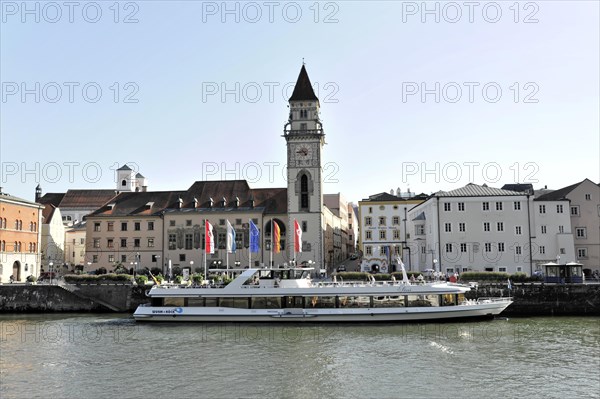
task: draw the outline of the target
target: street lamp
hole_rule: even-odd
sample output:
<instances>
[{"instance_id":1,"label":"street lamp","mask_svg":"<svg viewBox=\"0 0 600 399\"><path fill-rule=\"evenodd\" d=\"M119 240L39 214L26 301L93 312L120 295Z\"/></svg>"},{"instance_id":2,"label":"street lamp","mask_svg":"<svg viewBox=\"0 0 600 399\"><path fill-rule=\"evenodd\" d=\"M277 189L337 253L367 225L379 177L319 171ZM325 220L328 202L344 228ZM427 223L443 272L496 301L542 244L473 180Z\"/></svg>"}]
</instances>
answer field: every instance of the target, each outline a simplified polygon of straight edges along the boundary
<instances>
[{"instance_id":1,"label":"street lamp","mask_svg":"<svg viewBox=\"0 0 600 399\"><path fill-rule=\"evenodd\" d=\"M155 255L154 259L155 263L155 269L157 266L158 261L159 263L160 256L161 255ZM164 271L162 265L161 266L161 272L164 277Z\"/></svg>"},{"instance_id":2,"label":"street lamp","mask_svg":"<svg viewBox=\"0 0 600 399\"><path fill-rule=\"evenodd\" d=\"M50 285L52 285L52 274L53 266L53 262L50 262L49 264L50 280Z\"/></svg>"},{"instance_id":3,"label":"street lamp","mask_svg":"<svg viewBox=\"0 0 600 399\"><path fill-rule=\"evenodd\" d=\"M438 262L438 260L437 259L433 259L433 266L434 272L434 276L437 276L437 266L436 266Z\"/></svg>"}]
</instances>

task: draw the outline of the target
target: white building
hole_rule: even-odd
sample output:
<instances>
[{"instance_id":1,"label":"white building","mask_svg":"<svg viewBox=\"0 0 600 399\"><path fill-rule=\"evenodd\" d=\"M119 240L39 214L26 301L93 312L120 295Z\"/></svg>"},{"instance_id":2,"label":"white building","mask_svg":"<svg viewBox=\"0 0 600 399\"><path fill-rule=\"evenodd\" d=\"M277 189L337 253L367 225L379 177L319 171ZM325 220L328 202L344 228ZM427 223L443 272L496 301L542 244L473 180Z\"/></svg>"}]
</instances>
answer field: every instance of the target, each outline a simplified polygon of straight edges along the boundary
<instances>
[{"instance_id":1,"label":"white building","mask_svg":"<svg viewBox=\"0 0 600 399\"><path fill-rule=\"evenodd\" d=\"M580 182L563 188L543 194L536 198L536 202L541 206L545 203L549 204L545 210L547 215L556 214L561 217L558 234L561 241L548 255L545 259L555 261L556 257L560 255L560 262L565 263L573 261L583 264L583 268L589 272L600 271L600 186L586 178ZM539 224L536 232L539 239L542 235L543 223L535 221ZM544 230L550 233L555 228L546 227ZM559 233L562 225L565 233ZM570 223L565 220L570 217ZM568 231L566 224L570 224Z\"/></svg>"},{"instance_id":2,"label":"white building","mask_svg":"<svg viewBox=\"0 0 600 399\"><path fill-rule=\"evenodd\" d=\"M423 194L409 198L405 198L386 193L379 193L359 202L359 221L360 225L359 238L359 247L362 253L361 270L369 272L393 272L392 264L396 254L401 254L403 262L408 270L419 270L414 259L414 249L409 246L410 232L412 225L409 216L409 210L424 201L427 197Z\"/></svg>"},{"instance_id":3,"label":"white building","mask_svg":"<svg viewBox=\"0 0 600 399\"><path fill-rule=\"evenodd\" d=\"M65 237L65 227L62 221L61 213L60 209L51 204L47 204L43 210L42 215L43 224L42 225L41 248L40 247L42 266L46 271L50 271L49 263L52 263L52 269L58 271L62 270L62 266L65 261L65 247L64 243Z\"/></svg>"},{"instance_id":4,"label":"white building","mask_svg":"<svg viewBox=\"0 0 600 399\"><path fill-rule=\"evenodd\" d=\"M84 270L86 249L86 222L80 222L66 229L65 234L65 263L69 271L76 270L74 269Z\"/></svg>"},{"instance_id":5,"label":"white building","mask_svg":"<svg viewBox=\"0 0 600 399\"><path fill-rule=\"evenodd\" d=\"M411 239L411 246L416 248L415 262L419 270L433 269L447 273L468 271L525 272L530 273L534 270L530 252L532 246L531 231L533 224L531 205L531 195L520 192L505 190L473 184L447 192L439 191L424 202L410 210L409 219L414 222L414 235Z\"/></svg>"}]
</instances>

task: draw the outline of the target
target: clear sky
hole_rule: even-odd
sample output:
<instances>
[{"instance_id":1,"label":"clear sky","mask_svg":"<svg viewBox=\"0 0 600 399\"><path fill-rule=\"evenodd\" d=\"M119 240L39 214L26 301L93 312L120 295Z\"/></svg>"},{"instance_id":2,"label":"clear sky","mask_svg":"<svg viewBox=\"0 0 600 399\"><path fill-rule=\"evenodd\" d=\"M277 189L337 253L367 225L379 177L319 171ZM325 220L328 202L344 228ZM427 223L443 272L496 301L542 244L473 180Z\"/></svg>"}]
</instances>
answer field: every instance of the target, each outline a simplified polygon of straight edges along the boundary
<instances>
[{"instance_id":1,"label":"clear sky","mask_svg":"<svg viewBox=\"0 0 600 399\"><path fill-rule=\"evenodd\" d=\"M600 181L599 5L598 1L472 2L404 2L382 1L296 2L106 1L88 2L1 1L0 47L2 92L0 122L1 185L4 191L31 200L38 182L45 192L60 192L72 188L115 188L115 169L127 161L148 178L150 190L183 190L199 179L247 179L253 187L283 187L286 151L282 131L288 115L287 102L303 60L320 99L327 144L322 152L326 193L341 192L353 202L392 188L426 193L457 188L471 182L499 187L506 183L523 182L539 187L559 188L588 178Z\"/></svg>"}]
</instances>

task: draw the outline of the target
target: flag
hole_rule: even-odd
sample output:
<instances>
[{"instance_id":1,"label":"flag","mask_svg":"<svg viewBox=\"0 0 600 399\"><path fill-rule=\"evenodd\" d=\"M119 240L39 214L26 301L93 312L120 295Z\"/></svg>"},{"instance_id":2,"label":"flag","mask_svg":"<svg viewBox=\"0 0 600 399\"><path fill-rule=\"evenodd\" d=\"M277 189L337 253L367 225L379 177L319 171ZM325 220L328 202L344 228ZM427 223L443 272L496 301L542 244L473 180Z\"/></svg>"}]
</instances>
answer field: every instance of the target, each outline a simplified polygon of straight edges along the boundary
<instances>
[{"instance_id":1,"label":"flag","mask_svg":"<svg viewBox=\"0 0 600 399\"><path fill-rule=\"evenodd\" d=\"M227 252L230 253L235 253L236 249L236 234L235 230L232 226L228 220L227 221L227 239L226 244Z\"/></svg>"},{"instance_id":2,"label":"flag","mask_svg":"<svg viewBox=\"0 0 600 399\"><path fill-rule=\"evenodd\" d=\"M384 246L384 251L386 259L389 265L390 261L390 247L388 246Z\"/></svg>"},{"instance_id":3,"label":"flag","mask_svg":"<svg viewBox=\"0 0 600 399\"><path fill-rule=\"evenodd\" d=\"M511 290L512 289L512 285L510 279L508 279L508 290Z\"/></svg>"},{"instance_id":4,"label":"flag","mask_svg":"<svg viewBox=\"0 0 600 399\"><path fill-rule=\"evenodd\" d=\"M297 254L302 252L302 230L300 226L300 225L296 219L294 219L294 233L295 231L294 238L294 250Z\"/></svg>"},{"instance_id":5,"label":"flag","mask_svg":"<svg viewBox=\"0 0 600 399\"><path fill-rule=\"evenodd\" d=\"M253 253L258 253L260 247L259 243L260 239L260 233L258 227L254 224L252 220L250 220L250 252Z\"/></svg>"},{"instance_id":6,"label":"flag","mask_svg":"<svg viewBox=\"0 0 600 399\"><path fill-rule=\"evenodd\" d=\"M273 221L273 228L274 232L273 237L273 252L278 253L280 252L280 243L281 235L279 226L277 222Z\"/></svg>"},{"instance_id":7,"label":"flag","mask_svg":"<svg viewBox=\"0 0 600 399\"><path fill-rule=\"evenodd\" d=\"M206 254L213 254L215 250L215 244L213 232L213 226L206 219L205 224L206 228L205 235L205 250Z\"/></svg>"}]
</instances>

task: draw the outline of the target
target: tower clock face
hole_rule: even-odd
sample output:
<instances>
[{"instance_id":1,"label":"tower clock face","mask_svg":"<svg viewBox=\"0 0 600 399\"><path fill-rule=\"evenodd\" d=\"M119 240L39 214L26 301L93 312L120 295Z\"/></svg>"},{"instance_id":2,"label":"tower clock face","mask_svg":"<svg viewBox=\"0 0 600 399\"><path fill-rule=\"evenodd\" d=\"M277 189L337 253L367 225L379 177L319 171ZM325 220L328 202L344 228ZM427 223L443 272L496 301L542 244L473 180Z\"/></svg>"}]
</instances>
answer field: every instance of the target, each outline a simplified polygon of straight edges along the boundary
<instances>
[{"instance_id":1,"label":"tower clock face","mask_svg":"<svg viewBox=\"0 0 600 399\"><path fill-rule=\"evenodd\" d=\"M300 144L295 146L293 150L294 152L294 157L297 166L309 166L312 164L313 154L313 150L311 144Z\"/></svg>"}]
</instances>

